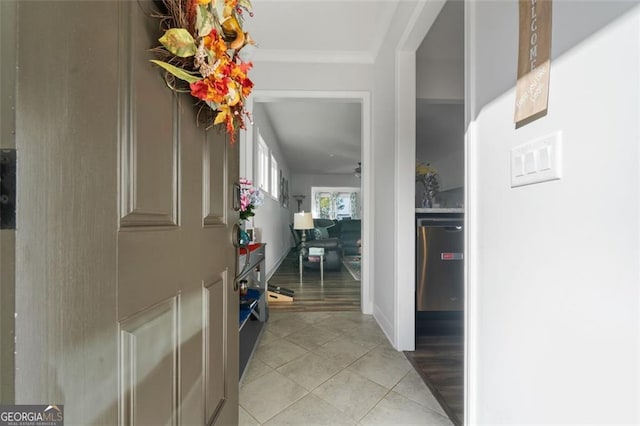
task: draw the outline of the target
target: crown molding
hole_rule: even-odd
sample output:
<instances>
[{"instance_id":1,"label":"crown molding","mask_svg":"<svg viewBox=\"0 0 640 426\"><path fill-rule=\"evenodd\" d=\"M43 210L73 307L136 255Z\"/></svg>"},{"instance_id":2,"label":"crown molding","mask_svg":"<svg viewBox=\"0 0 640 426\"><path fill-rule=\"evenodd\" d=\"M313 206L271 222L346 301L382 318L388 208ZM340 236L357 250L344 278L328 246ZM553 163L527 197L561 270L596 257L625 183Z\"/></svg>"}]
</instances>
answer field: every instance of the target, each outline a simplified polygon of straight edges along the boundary
<instances>
[{"instance_id":1,"label":"crown molding","mask_svg":"<svg viewBox=\"0 0 640 426\"><path fill-rule=\"evenodd\" d=\"M375 53L368 51L312 51L310 50L300 51L257 49L252 59L253 62L296 63L315 63L338 64L373 64L375 60Z\"/></svg>"}]
</instances>

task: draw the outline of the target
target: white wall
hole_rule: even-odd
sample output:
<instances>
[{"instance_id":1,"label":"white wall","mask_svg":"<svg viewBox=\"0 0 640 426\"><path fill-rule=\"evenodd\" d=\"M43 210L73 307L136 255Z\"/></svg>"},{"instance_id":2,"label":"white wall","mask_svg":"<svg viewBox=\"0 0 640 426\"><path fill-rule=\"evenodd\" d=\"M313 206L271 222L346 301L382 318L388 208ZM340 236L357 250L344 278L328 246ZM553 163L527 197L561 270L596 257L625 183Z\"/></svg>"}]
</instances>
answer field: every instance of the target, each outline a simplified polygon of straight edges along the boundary
<instances>
[{"instance_id":1,"label":"white wall","mask_svg":"<svg viewBox=\"0 0 640 426\"><path fill-rule=\"evenodd\" d=\"M441 192L457 188L462 188L464 185L464 161L465 155L463 148L440 158L436 161L430 163L438 172L440 187ZM424 186L416 181L415 188L415 207L421 207L424 190ZM457 207L454 205L440 206L443 207ZM421 160L417 156L416 161Z\"/></svg>"},{"instance_id":2,"label":"white wall","mask_svg":"<svg viewBox=\"0 0 640 426\"><path fill-rule=\"evenodd\" d=\"M302 211L312 212L311 199L311 187L361 187L361 180L352 174L293 174L290 183L290 195L306 195L301 205ZM293 213L297 211L297 203L293 198L290 202L291 217L293 217Z\"/></svg>"},{"instance_id":3,"label":"white wall","mask_svg":"<svg viewBox=\"0 0 640 426\"><path fill-rule=\"evenodd\" d=\"M414 248L413 229L413 207L415 144L415 125L402 128L396 124L397 97L396 84L406 74L397 70L397 49L406 31L416 23L412 18L418 3L411 1L398 2L394 19L374 64L296 64L277 62L256 63L251 76L261 94L261 100L269 96L263 94L273 92L282 98L288 90L298 95L304 91L319 92L361 91L371 93L364 103L372 109L363 109L364 123L371 123L371 127L363 128L363 138L366 142L371 136L370 153L365 143L363 151L363 251L363 311L372 312L393 345L399 349L413 349L414 282L412 269ZM426 25L419 38L413 41L414 53L443 5L443 0L421 3L427 18L417 23ZM411 121L415 122L415 79L409 82L412 88L410 101ZM403 261L400 275L396 276L396 259ZM399 169L403 172L402 180L395 177ZM395 156L398 146L402 151L402 156ZM367 241L369 229L374 239ZM410 64L415 73L415 59ZM411 149L405 149L404 143L409 143ZM296 192L290 186L290 195ZM396 188L405 189L406 195ZM372 209L364 208L368 202ZM405 132L399 137L398 130Z\"/></svg>"},{"instance_id":4,"label":"white wall","mask_svg":"<svg viewBox=\"0 0 640 426\"><path fill-rule=\"evenodd\" d=\"M440 190L443 191L455 188L459 188L464 186L464 149L460 149L458 150L438 159L430 164L438 171L440 179Z\"/></svg>"},{"instance_id":5,"label":"white wall","mask_svg":"<svg viewBox=\"0 0 640 426\"><path fill-rule=\"evenodd\" d=\"M398 345L399 326L398 311L398 283L396 279L396 253L397 247L395 222L396 218L396 167L409 168L413 176L414 164L396 165L396 150L397 126L395 121L397 104L396 91L396 82L403 74L398 73L396 51L401 38L414 11L415 2L399 2L392 24L383 43L374 66L374 82L372 111L373 159L373 185L375 189L374 212L375 246L373 256L373 274L375 278L373 292L373 312L376 319L394 346L399 349L404 349ZM412 236L405 245L411 245L411 253L414 253ZM414 301L412 292L404 295ZM415 105L415 95L411 102ZM415 284L411 283L410 288L414 288ZM415 142L415 133L411 136ZM409 200L409 207L414 203ZM412 115L415 117L415 108Z\"/></svg>"},{"instance_id":6,"label":"white wall","mask_svg":"<svg viewBox=\"0 0 640 426\"><path fill-rule=\"evenodd\" d=\"M315 91L324 90L328 91L345 90L351 91L364 90L370 90L372 82L372 64L340 64L263 62L256 63L252 71L251 77L256 87L262 91L269 90L311 90Z\"/></svg>"},{"instance_id":7,"label":"white wall","mask_svg":"<svg viewBox=\"0 0 640 426\"><path fill-rule=\"evenodd\" d=\"M417 98L425 99L451 101L460 101L464 99L464 63L461 61L446 59L431 60L424 58L418 58L416 62L416 72L419 77L416 82L416 92Z\"/></svg>"},{"instance_id":8,"label":"white wall","mask_svg":"<svg viewBox=\"0 0 640 426\"><path fill-rule=\"evenodd\" d=\"M416 119L416 160L431 164L438 171L440 179L440 190L443 191L464 186L464 139L465 135L464 114L464 104L459 102L451 103L437 103L418 100L417 104ZM416 194L421 197L423 189L419 183L416 187ZM424 76L416 74L417 81L422 80Z\"/></svg>"},{"instance_id":9,"label":"white wall","mask_svg":"<svg viewBox=\"0 0 640 426\"><path fill-rule=\"evenodd\" d=\"M271 91L276 92L282 97L286 91L297 92L297 97L301 91L317 92L322 91L334 92L338 91L371 90L371 64L338 64L304 63L260 62L254 64L251 76L256 88L263 93ZM292 220L291 212L295 211L296 204L294 200L289 199L289 210L279 207L274 200L267 201L257 212L254 221L256 227L261 228L262 240L268 242L266 266L269 275L280 257L284 255L293 242L290 234L289 225ZM275 136L268 123L257 113L254 121L260 126L267 144L271 147L271 140L275 140ZM289 195L298 194L293 184L295 180L289 176L289 170L287 166L285 176L289 177ZM278 146L276 159L282 169L285 163ZM269 99L263 96L259 100L264 101Z\"/></svg>"},{"instance_id":10,"label":"white wall","mask_svg":"<svg viewBox=\"0 0 640 426\"><path fill-rule=\"evenodd\" d=\"M518 17L517 2L470 2L471 10L468 25L471 58L470 93L474 94L468 146L469 216L468 346L467 419L468 424L640 424L640 281L639 264L640 126L640 10L632 2L554 1L553 8L552 62L548 115L516 131L512 121L514 111ZM563 176L561 180L511 189L509 153L514 146L555 131L563 132Z\"/></svg>"},{"instance_id":11,"label":"white wall","mask_svg":"<svg viewBox=\"0 0 640 426\"><path fill-rule=\"evenodd\" d=\"M261 242L267 243L265 266L268 277L272 274L292 247L292 239L289 228L289 210L281 205L280 201L269 195L265 195L265 201L263 205L256 209L253 219L253 225ZM281 152L278 140L268 119L260 107L254 109L254 121L264 140L274 156L285 178L291 180L289 168ZM257 157L254 152L253 159ZM253 175L255 177L255 168Z\"/></svg>"}]
</instances>

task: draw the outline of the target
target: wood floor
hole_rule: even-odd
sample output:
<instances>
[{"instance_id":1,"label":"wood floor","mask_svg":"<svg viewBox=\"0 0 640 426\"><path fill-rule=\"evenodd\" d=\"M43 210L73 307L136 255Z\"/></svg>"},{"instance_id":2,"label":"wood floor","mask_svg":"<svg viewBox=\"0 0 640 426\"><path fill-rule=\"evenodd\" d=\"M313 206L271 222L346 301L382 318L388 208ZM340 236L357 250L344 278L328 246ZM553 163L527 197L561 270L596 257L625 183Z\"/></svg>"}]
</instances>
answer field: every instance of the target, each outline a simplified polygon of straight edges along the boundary
<instances>
[{"instance_id":1,"label":"wood floor","mask_svg":"<svg viewBox=\"0 0 640 426\"><path fill-rule=\"evenodd\" d=\"M405 352L406 356L421 376L454 424L463 425L464 380L463 376L464 362L464 344L463 335L426 335L416 337L416 350L412 352Z\"/></svg>"},{"instance_id":2,"label":"wood floor","mask_svg":"<svg viewBox=\"0 0 640 426\"><path fill-rule=\"evenodd\" d=\"M304 269L303 274L303 280L300 284L298 257L292 250L268 282L269 285L288 288L295 292L293 303L269 303L269 310L287 311L360 311L360 304L361 282L355 280L342 264L340 269L335 271L324 269L324 284L321 286L320 269Z\"/></svg>"}]
</instances>

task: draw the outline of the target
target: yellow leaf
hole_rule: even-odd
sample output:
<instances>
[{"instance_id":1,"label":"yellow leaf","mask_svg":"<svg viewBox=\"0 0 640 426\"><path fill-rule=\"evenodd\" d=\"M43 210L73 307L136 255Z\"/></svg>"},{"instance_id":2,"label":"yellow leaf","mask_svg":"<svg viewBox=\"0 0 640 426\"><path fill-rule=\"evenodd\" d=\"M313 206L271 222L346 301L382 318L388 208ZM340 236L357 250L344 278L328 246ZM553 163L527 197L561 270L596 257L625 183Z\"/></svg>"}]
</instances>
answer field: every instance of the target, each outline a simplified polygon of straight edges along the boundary
<instances>
[{"instance_id":1,"label":"yellow leaf","mask_svg":"<svg viewBox=\"0 0 640 426\"><path fill-rule=\"evenodd\" d=\"M189 57L195 55L197 47L191 34L185 28L171 28L165 32L165 34L158 40L168 51L177 56L182 57Z\"/></svg>"},{"instance_id":2,"label":"yellow leaf","mask_svg":"<svg viewBox=\"0 0 640 426\"><path fill-rule=\"evenodd\" d=\"M214 125L217 125L223 123L226 119L230 112L230 108L222 106L224 107L221 107L218 113L215 118Z\"/></svg>"},{"instance_id":3,"label":"yellow leaf","mask_svg":"<svg viewBox=\"0 0 640 426\"><path fill-rule=\"evenodd\" d=\"M165 62L157 60L149 60L153 63L161 67L176 77L189 83L193 83L202 80L202 78L193 75L189 73L182 69Z\"/></svg>"},{"instance_id":4,"label":"yellow leaf","mask_svg":"<svg viewBox=\"0 0 640 426\"><path fill-rule=\"evenodd\" d=\"M235 87L229 87L228 97L229 99L229 105L232 106L236 105L240 100L240 96L238 90L237 91Z\"/></svg>"}]
</instances>

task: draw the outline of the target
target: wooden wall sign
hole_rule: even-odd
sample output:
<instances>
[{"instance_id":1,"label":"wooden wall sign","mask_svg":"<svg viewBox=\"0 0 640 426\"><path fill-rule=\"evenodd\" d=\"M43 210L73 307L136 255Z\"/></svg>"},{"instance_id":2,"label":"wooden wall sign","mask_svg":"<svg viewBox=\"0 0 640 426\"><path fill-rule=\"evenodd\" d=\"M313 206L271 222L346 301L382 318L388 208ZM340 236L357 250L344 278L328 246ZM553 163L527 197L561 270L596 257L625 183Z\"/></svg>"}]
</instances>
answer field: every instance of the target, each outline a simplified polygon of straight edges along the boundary
<instances>
[{"instance_id":1,"label":"wooden wall sign","mask_svg":"<svg viewBox=\"0 0 640 426\"><path fill-rule=\"evenodd\" d=\"M519 36L518 69L516 89L516 99L514 120L517 128L546 115L548 104L551 51L552 0L519 0Z\"/></svg>"}]
</instances>

